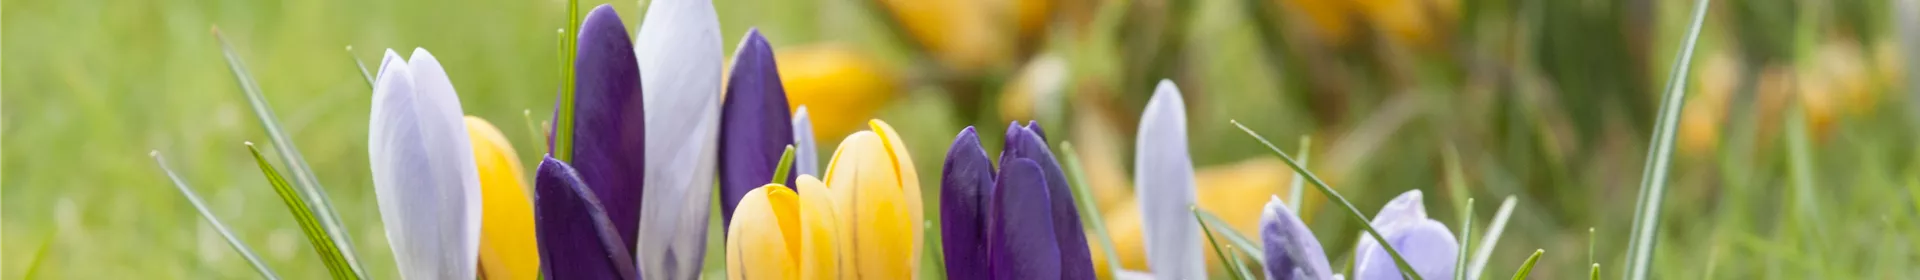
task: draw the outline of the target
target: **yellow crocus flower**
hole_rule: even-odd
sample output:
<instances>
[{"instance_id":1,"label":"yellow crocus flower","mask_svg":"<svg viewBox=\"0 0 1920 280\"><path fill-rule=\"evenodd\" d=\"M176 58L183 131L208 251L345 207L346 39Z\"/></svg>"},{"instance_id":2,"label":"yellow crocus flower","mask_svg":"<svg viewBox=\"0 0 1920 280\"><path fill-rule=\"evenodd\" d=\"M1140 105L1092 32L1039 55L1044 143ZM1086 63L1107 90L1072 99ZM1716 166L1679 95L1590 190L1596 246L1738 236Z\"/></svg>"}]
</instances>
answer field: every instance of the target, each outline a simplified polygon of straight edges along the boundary
<instances>
[{"instance_id":1,"label":"yellow crocus flower","mask_svg":"<svg viewBox=\"0 0 1920 280\"><path fill-rule=\"evenodd\" d=\"M478 117L466 116L464 120L471 143L480 181L482 204L479 262L484 279L535 279L539 277L540 260L533 225L534 220L531 202L526 188L524 171L510 143L496 127Z\"/></svg>"},{"instance_id":2,"label":"yellow crocus flower","mask_svg":"<svg viewBox=\"0 0 1920 280\"><path fill-rule=\"evenodd\" d=\"M881 121L874 120L869 123L873 130L854 133L843 140L828 166L825 183L832 194L832 201L838 222L839 251L843 253L840 262L841 276L849 278L908 279L916 272L923 237L918 223L923 216L917 176L904 146L890 126Z\"/></svg>"},{"instance_id":3,"label":"yellow crocus flower","mask_svg":"<svg viewBox=\"0 0 1920 280\"><path fill-rule=\"evenodd\" d=\"M799 194L781 184L768 184L746 193L736 210L735 223L728 228L726 265L729 279L810 279L838 279L840 268L833 205L830 192L819 179L809 175L799 175L796 184L802 189Z\"/></svg>"}]
</instances>

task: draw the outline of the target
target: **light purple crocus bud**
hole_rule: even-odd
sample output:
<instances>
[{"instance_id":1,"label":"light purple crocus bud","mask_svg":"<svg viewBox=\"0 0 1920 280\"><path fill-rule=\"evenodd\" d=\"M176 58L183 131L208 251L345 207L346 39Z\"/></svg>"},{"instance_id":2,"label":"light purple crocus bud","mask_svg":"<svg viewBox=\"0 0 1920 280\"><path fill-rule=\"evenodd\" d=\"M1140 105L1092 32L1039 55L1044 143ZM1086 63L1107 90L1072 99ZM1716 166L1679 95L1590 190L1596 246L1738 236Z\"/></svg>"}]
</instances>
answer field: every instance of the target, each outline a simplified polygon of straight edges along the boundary
<instances>
[{"instance_id":1,"label":"light purple crocus bud","mask_svg":"<svg viewBox=\"0 0 1920 280\"><path fill-rule=\"evenodd\" d=\"M1278 197L1273 197L1262 212L1260 236L1264 244L1267 279L1283 280L1332 279L1333 273L1320 243L1302 221Z\"/></svg>"},{"instance_id":2,"label":"light purple crocus bud","mask_svg":"<svg viewBox=\"0 0 1920 280\"><path fill-rule=\"evenodd\" d=\"M1460 247L1457 240L1451 231L1443 224L1426 216L1420 190L1410 190L1391 201L1376 215L1371 224L1423 278L1444 278L1453 274ZM1403 275L1390 254L1369 235L1364 234L1356 249L1354 279L1367 280L1380 280L1403 279Z\"/></svg>"}]
</instances>

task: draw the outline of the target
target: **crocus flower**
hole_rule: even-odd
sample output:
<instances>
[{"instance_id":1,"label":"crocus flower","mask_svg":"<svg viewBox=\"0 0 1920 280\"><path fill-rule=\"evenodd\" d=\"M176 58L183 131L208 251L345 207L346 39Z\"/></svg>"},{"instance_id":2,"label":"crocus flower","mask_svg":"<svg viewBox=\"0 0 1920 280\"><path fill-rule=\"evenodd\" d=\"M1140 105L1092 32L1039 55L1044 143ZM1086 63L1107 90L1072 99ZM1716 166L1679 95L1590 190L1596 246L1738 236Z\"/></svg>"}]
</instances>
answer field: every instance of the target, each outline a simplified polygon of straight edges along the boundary
<instances>
[{"instance_id":1,"label":"crocus flower","mask_svg":"<svg viewBox=\"0 0 1920 280\"><path fill-rule=\"evenodd\" d=\"M718 158L720 167L719 185L723 221L731 221L735 207L746 193L768 183L786 147L794 143L796 139L792 130L794 126L788 115L788 105L780 81L771 47L757 29L750 29L735 53L731 75L721 112ZM795 174L787 173L787 178L778 178L778 183L791 186Z\"/></svg>"},{"instance_id":2,"label":"crocus flower","mask_svg":"<svg viewBox=\"0 0 1920 280\"><path fill-rule=\"evenodd\" d=\"M401 276L410 279L474 279L481 222L481 190L473 152L457 94L441 65L424 49L415 49L411 60L404 59L390 49L385 53L375 84L370 120L369 143L370 163L381 217Z\"/></svg>"},{"instance_id":3,"label":"crocus flower","mask_svg":"<svg viewBox=\"0 0 1920 280\"><path fill-rule=\"evenodd\" d=\"M538 279L540 261L533 227L534 219L529 191L526 187L524 172L510 142L496 127L479 117L467 116L465 122L477 167L483 207L479 248L478 249L481 278L490 279Z\"/></svg>"},{"instance_id":4,"label":"crocus flower","mask_svg":"<svg viewBox=\"0 0 1920 280\"><path fill-rule=\"evenodd\" d=\"M854 133L841 142L826 170L827 177L824 182L810 175L797 175L798 194L781 184L767 184L748 192L737 207L727 240L729 278L742 279L763 278L786 279L910 279L916 271L921 242L918 179L905 148L890 126L878 119L871 122L873 130Z\"/></svg>"},{"instance_id":5,"label":"crocus flower","mask_svg":"<svg viewBox=\"0 0 1920 280\"><path fill-rule=\"evenodd\" d=\"M794 136L794 144L796 148L794 167L796 175L812 175L819 176L818 169L818 159L812 122L806 106L802 105L795 110L792 120L792 129Z\"/></svg>"},{"instance_id":6,"label":"crocus flower","mask_svg":"<svg viewBox=\"0 0 1920 280\"><path fill-rule=\"evenodd\" d=\"M637 279L628 249L599 199L594 195L576 169L550 156L544 158L537 171L535 186L536 223L544 279Z\"/></svg>"},{"instance_id":7,"label":"crocus flower","mask_svg":"<svg viewBox=\"0 0 1920 280\"><path fill-rule=\"evenodd\" d=\"M974 128L964 128L956 138L943 167L941 209L948 277L960 279L1095 279L1093 266L1077 210L1063 172L1046 145L1038 123L1020 126L1016 123L1009 126L1000 160L1001 171L996 172L981 146Z\"/></svg>"},{"instance_id":8,"label":"crocus flower","mask_svg":"<svg viewBox=\"0 0 1920 280\"><path fill-rule=\"evenodd\" d=\"M1272 196L1262 212L1259 232L1265 257L1266 278L1274 280L1293 280L1334 279L1334 275L1321 245L1314 235L1291 209L1276 196Z\"/></svg>"},{"instance_id":9,"label":"crocus flower","mask_svg":"<svg viewBox=\"0 0 1920 280\"><path fill-rule=\"evenodd\" d=\"M722 47L717 16L710 0L658 0L650 2L634 51L641 70L640 75L645 94L647 138L645 142L645 186L642 197L639 235L643 236L635 250L637 265L647 279L692 279L698 277L703 263L711 196L714 190L722 65Z\"/></svg>"},{"instance_id":10,"label":"crocus flower","mask_svg":"<svg viewBox=\"0 0 1920 280\"><path fill-rule=\"evenodd\" d=\"M896 96L898 85L896 71L891 70L867 53L838 44L816 44L783 48L778 52L779 70L783 85L793 106L805 105L811 108L811 115L816 135L829 140L839 138L863 127L868 119Z\"/></svg>"},{"instance_id":11,"label":"crocus flower","mask_svg":"<svg viewBox=\"0 0 1920 280\"><path fill-rule=\"evenodd\" d=\"M1189 210L1195 200L1194 173L1187 147L1185 109L1180 92L1171 80L1163 80L1159 84L1141 117L1136 143L1135 176L1137 202L1140 206L1148 265L1155 277L1161 279L1206 279L1205 258L1202 254L1199 226Z\"/></svg>"},{"instance_id":12,"label":"crocus flower","mask_svg":"<svg viewBox=\"0 0 1920 280\"><path fill-rule=\"evenodd\" d=\"M1452 232L1443 224L1427 217L1423 204L1422 191L1411 190L1398 196L1383 207L1370 223L1412 267L1418 273L1424 278L1444 278L1454 273L1459 245ZM1359 240L1356 250L1354 278L1363 280L1382 279L1402 279L1403 275L1392 258L1379 243L1369 236Z\"/></svg>"}]
</instances>

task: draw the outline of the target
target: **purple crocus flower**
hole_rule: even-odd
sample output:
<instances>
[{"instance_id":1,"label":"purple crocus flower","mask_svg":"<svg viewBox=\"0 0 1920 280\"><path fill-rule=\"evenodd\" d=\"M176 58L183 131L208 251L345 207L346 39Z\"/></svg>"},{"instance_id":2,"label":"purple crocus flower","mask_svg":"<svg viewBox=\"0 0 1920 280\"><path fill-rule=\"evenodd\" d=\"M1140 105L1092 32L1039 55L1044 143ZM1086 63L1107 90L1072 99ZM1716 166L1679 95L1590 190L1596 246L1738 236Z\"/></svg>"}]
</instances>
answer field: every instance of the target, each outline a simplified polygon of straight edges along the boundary
<instances>
[{"instance_id":1,"label":"purple crocus flower","mask_svg":"<svg viewBox=\"0 0 1920 280\"><path fill-rule=\"evenodd\" d=\"M1048 148L1036 122L1023 126L1010 124L999 161L1002 168L997 174L980 143L975 128L962 129L949 151L943 170L941 209L948 277L958 279L1094 279L1090 254L1064 173Z\"/></svg>"},{"instance_id":2,"label":"purple crocus flower","mask_svg":"<svg viewBox=\"0 0 1920 280\"><path fill-rule=\"evenodd\" d=\"M644 113L639 71L630 40L620 18L610 5L599 5L585 17L579 30L575 75L574 124L571 166L577 169L581 180L601 203L624 248L633 248L636 244L642 186L644 174L636 171L643 169L645 134Z\"/></svg>"},{"instance_id":3,"label":"purple crocus flower","mask_svg":"<svg viewBox=\"0 0 1920 280\"><path fill-rule=\"evenodd\" d=\"M718 154L720 198L724 221L730 224L735 207L746 193L770 182L786 146L794 144L795 139L792 122L789 118L787 102L770 45L757 29L750 29L737 48L721 111ZM777 181L792 187L797 174L789 172L787 176Z\"/></svg>"},{"instance_id":4,"label":"purple crocus flower","mask_svg":"<svg viewBox=\"0 0 1920 280\"><path fill-rule=\"evenodd\" d=\"M540 242L542 273L546 279L635 279L636 275L630 257L631 251L624 245L601 201L596 198L574 168L549 156L542 161L536 172L535 193L536 236Z\"/></svg>"},{"instance_id":5,"label":"purple crocus flower","mask_svg":"<svg viewBox=\"0 0 1920 280\"><path fill-rule=\"evenodd\" d=\"M1459 245L1453 233L1443 224L1427 217L1423 203L1422 191L1410 190L1390 201L1371 221L1371 226L1377 230L1423 278L1446 278L1454 273ZM1404 278L1393 259L1377 241L1370 237L1360 239L1356 249L1354 278L1362 280L1386 280Z\"/></svg>"},{"instance_id":6,"label":"purple crocus flower","mask_svg":"<svg viewBox=\"0 0 1920 280\"><path fill-rule=\"evenodd\" d=\"M1323 248L1314 235L1291 209L1277 197L1273 197L1263 210L1260 226L1260 237L1264 244L1266 279L1283 280L1334 279L1333 272L1325 255Z\"/></svg>"}]
</instances>

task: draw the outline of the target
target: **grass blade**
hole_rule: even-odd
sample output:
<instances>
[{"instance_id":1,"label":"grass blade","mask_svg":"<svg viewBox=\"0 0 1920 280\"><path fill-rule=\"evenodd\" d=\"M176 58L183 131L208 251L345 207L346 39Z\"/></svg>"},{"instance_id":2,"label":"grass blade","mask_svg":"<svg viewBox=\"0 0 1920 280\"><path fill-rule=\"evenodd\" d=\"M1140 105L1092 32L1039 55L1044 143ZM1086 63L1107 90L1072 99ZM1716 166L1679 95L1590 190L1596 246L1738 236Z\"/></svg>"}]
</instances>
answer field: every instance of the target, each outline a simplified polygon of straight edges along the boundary
<instances>
[{"instance_id":1,"label":"grass blade","mask_svg":"<svg viewBox=\"0 0 1920 280\"><path fill-rule=\"evenodd\" d=\"M1290 204L1291 209L1296 209L1295 215L1301 215L1304 211L1302 202L1304 177L1297 172L1293 177L1290 183L1288 200L1286 202ZM1298 154L1300 155L1299 163L1304 166L1309 164L1310 156L1311 138L1305 134L1300 137Z\"/></svg>"},{"instance_id":2,"label":"grass blade","mask_svg":"<svg viewBox=\"0 0 1920 280\"><path fill-rule=\"evenodd\" d=\"M568 13L566 27L561 29L560 48L559 52L560 62L561 91L558 111L554 123L555 129L552 153L556 158L564 162L571 162L571 152L573 140L575 100L575 79L574 64L577 53L578 28L581 24L579 14L579 0L569 0L567 8Z\"/></svg>"},{"instance_id":3,"label":"grass blade","mask_svg":"<svg viewBox=\"0 0 1920 280\"><path fill-rule=\"evenodd\" d=\"M1590 273L1590 280L1600 280L1600 264L1596 263L1592 263Z\"/></svg>"},{"instance_id":4,"label":"grass blade","mask_svg":"<svg viewBox=\"0 0 1920 280\"><path fill-rule=\"evenodd\" d=\"M365 277L364 272L359 265L351 243L351 239L316 177L288 136L281 128L276 117L258 84L252 77L238 54L224 38L217 27L212 31L219 44L230 69L234 74L253 111L270 138L282 165L287 167L293 178L292 184L296 187L294 196L314 206L313 213L321 224L323 231L333 243L331 247L337 248L345 258L348 268L355 276Z\"/></svg>"},{"instance_id":5,"label":"grass blade","mask_svg":"<svg viewBox=\"0 0 1920 280\"><path fill-rule=\"evenodd\" d=\"M1455 272L1453 277L1458 280L1465 280L1468 275L1466 269L1468 262L1468 257L1467 253L1472 245L1471 241L1474 212L1474 199L1470 197L1466 199L1465 208L1465 214L1462 219L1461 231L1458 242L1461 249L1456 256Z\"/></svg>"},{"instance_id":6,"label":"grass blade","mask_svg":"<svg viewBox=\"0 0 1920 280\"><path fill-rule=\"evenodd\" d=\"M782 156L778 162L777 167L774 171L770 184L783 184L792 167L795 154L795 147L792 145L787 145L784 150Z\"/></svg>"},{"instance_id":7,"label":"grass blade","mask_svg":"<svg viewBox=\"0 0 1920 280\"><path fill-rule=\"evenodd\" d=\"M58 235L58 225L47 229L42 242L30 260L21 279L43 279L40 274L48 257L52 251L52 247L56 243Z\"/></svg>"},{"instance_id":8,"label":"grass blade","mask_svg":"<svg viewBox=\"0 0 1920 280\"><path fill-rule=\"evenodd\" d=\"M1070 142L1062 142L1060 147L1062 156L1061 160L1071 181L1069 185L1086 227L1096 236L1103 251L1109 270L1107 275L1116 275L1121 268L1118 258L1116 248L1100 214L1100 209L1093 197L1077 153Z\"/></svg>"},{"instance_id":9,"label":"grass blade","mask_svg":"<svg viewBox=\"0 0 1920 280\"><path fill-rule=\"evenodd\" d=\"M1227 239L1232 246L1240 248L1243 253L1245 253L1264 266L1265 262L1264 252L1260 251L1259 246L1252 242L1250 238L1234 229L1222 219L1208 211L1196 208L1195 211L1197 215L1201 216L1202 224L1211 224L1218 227L1220 234L1227 237Z\"/></svg>"},{"instance_id":10,"label":"grass blade","mask_svg":"<svg viewBox=\"0 0 1920 280\"><path fill-rule=\"evenodd\" d=\"M1521 266L1512 279L1518 280L1527 279L1539 259L1544 254L1544 249L1537 249Z\"/></svg>"},{"instance_id":11,"label":"grass blade","mask_svg":"<svg viewBox=\"0 0 1920 280\"><path fill-rule=\"evenodd\" d=\"M1680 112L1684 105L1684 91L1690 62L1706 13L1709 0L1696 0L1690 26L1669 76L1655 130L1650 145L1637 200L1632 230L1629 243L1626 279L1633 280L1645 279L1652 265L1653 249L1658 229L1672 150Z\"/></svg>"},{"instance_id":12,"label":"grass blade","mask_svg":"<svg viewBox=\"0 0 1920 280\"><path fill-rule=\"evenodd\" d=\"M283 178L250 141L246 145L264 175L301 227L303 232L328 268L330 274L336 279L360 279L364 278L352 265L339 247L332 246L338 241L332 239L324 230L322 226L315 216L317 211L300 198L289 182Z\"/></svg>"},{"instance_id":13,"label":"grass blade","mask_svg":"<svg viewBox=\"0 0 1920 280\"><path fill-rule=\"evenodd\" d=\"M251 249L237 238L235 234L220 221L210 210L206 204L197 193L193 191L179 175L170 168L157 150L150 152L150 156L155 160L159 167L169 178L174 185L196 209L199 213L233 248L239 254L265 279L280 279L275 273L271 271Z\"/></svg>"},{"instance_id":14,"label":"grass blade","mask_svg":"<svg viewBox=\"0 0 1920 280\"><path fill-rule=\"evenodd\" d=\"M1491 256L1517 203L1517 198L1510 194L1503 201L1482 237L1479 248L1476 248L1469 271L1468 279L1480 279Z\"/></svg>"},{"instance_id":15,"label":"grass blade","mask_svg":"<svg viewBox=\"0 0 1920 280\"><path fill-rule=\"evenodd\" d=\"M1241 271L1240 269L1234 266L1234 262L1230 260L1227 254L1227 250L1221 247L1214 235L1210 227L1201 216L1201 210L1196 206L1190 206L1190 210L1193 214L1207 238L1208 243L1214 251L1217 257L1226 271L1231 272ZM1235 273L1230 275L1234 276L1234 279L1244 280L1248 279L1240 274Z\"/></svg>"},{"instance_id":16,"label":"grass blade","mask_svg":"<svg viewBox=\"0 0 1920 280\"><path fill-rule=\"evenodd\" d=\"M373 77L365 66L363 62L353 55L353 46L347 45L345 49L349 58L353 61L370 88L375 86L375 81Z\"/></svg>"},{"instance_id":17,"label":"grass blade","mask_svg":"<svg viewBox=\"0 0 1920 280\"><path fill-rule=\"evenodd\" d=\"M1404 275L1411 279L1418 280L1424 280L1390 243L1384 236L1371 226L1371 221L1355 206L1342 195L1333 189L1313 173L1307 170L1299 163L1256 132L1233 119L1231 123L1261 143L1278 156L1293 169L1297 174L1305 176L1311 183L1326 195L1349 211L1350 216L1357 220L1365 231L1377 241L1384 250L1388 252Z\"/></svg>"}]
</instances>

